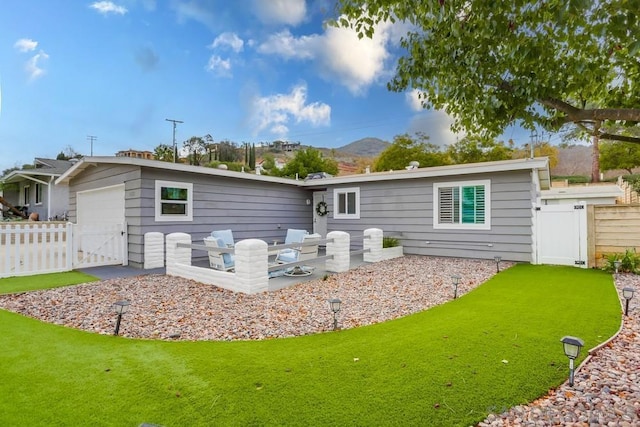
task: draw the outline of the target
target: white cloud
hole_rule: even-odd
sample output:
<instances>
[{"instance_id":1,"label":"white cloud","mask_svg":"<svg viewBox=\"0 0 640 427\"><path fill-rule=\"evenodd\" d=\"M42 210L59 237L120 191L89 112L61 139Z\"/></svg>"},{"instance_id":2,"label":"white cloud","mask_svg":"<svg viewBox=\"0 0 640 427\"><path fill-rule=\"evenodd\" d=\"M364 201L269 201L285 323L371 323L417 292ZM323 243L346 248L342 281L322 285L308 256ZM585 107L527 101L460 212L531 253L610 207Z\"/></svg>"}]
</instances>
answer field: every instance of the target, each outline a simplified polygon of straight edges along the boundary
<instances>
[{"instance_id":1,"label":"white cloud","mask_svg":"<svg viewBox=\"0 0 640 427\"><path fill-rule=\"evenodd\" d=\"M99 1L91 4L90 7L95 10L104 15L112 14L123 15L129 11L123 6L117 5L110 1Z\"/></svg>"},{"instance_id":2,"label":"white cloud","mask_svg":"<svg viewBox=\"0 0 640 427\"><path fill-rule=\"evenodd\" d=\"M212 44L209 47L213 49L220 47L228 47L237 53L242 51L244 43L243 40L238 37L236 33L229 32L225 32L216 37Z\"/></svg>"},{"instance_id":3,"label":"white cloud","mask_svg":"<svg viewBox=\"0 0 640 427\"><path fill-rule=\"evenodd\" d=\"M38 42L31 39L22 38L15 42L14 46L18 51L23 52L27 52L35 50L38 45Z\"/></svg>"},{"instance_id":4,"label":"white cloud","mask_svg":"<svg viewBox=\"0 0 640 427\"><path fill-rule=\"evenodd\" d=\"M409 125L407 132L410 134L421 132L429 136L429 142L439 146L446 146L454 143L459 139L463 138L466 134L462 132L457 134L452 132L450 128L454 120L446 112L438 110L427 110L414 116Z\"/></svg>"},{"instance_id":5,"label":"white cloud","mask_svg":"<svg viewBox=\"0 0 640 427\"><path fill-rule=\"evenodd\" d=\"M286 59L312 59L317 56L322 50L322 37L318 35L304 36L298 38L294 37L288 29L269 36L265 42L258 46L258 52L265 54L271 54L280 56Z\"/></svg>"},{"instance_id":6,"label":"white cloud","mask_svg":"<svg viewBox=\"0 0 640 427\"><path fill-rule=\"evenodd\" d=\"M203 6L196 0L192 0L187 2L175 1L172 3L175 10L176 10L178 22L183 23L189 20L193 20L202 24L210 28L214 27L214 15L207 7L207 3Z\"/></svg>"},{"instance_id":7,"label":"white cloud","mask_svg":"<svg viewBox=\"0 0 640 427\"><path fill-rule=\"evenodd\" d=\"M43 76L45 74L45 70L41 67L40 63L48 59L49 55L45 53L42 49L41 51L28 60L25 66L25 70L26 70L28 74L30 79L33 80Z\"/></svg>"},{"instance_id":8,"label":"white cloud","mask_svg":"<svg viewBox=\"0 0 640 427\"><path fill-rule=\"evenodd\" d=\"M289 126L290 122L299 123L306 122L314 126L325 126L330 124L331 106L320 102L307 103L307 85L303 83L294 86L289 94L280 94L264 97L255 97L252 102L251 106L252 110L251 118L254 127L253 131L255 135L265 130L280 138L285 138L289 130Z\"/></svg>"},{"instance_id":9,"label":"white cloud","mask_svg":"<svg viewBox=\"0 0 640 427\"><path fill-rule=\"evenodd\" d=\"M422 99L418 97L420 92L416 89L412 89L414 90L405 93L405 98L411 110L415 112L421 112L424 108L422 105Z\"/></svg>"},{"instance_id":10,"label":"white cloud","mask_svg":"<svg viewBox=\"0 0 640 427\"><path fill-rule=\"evenodd\" d=\"M372 84L384 77L390 77L391 71L386 68L386 62L390 57L387 47L391 44L396 43L399 32L396 24L386 23L379 23L376 28L373 38L358 38L355 30L344 28L328 27L324 34L295 37L288 29L272 35L258 47L258 52L265 54L276 55L286 59L310 60L315 63L323 77L329 81L336 81L346 87L352 94L361 94Z\"/></svg>"},{"instance_id":11,"label":"white cloud","mask_svg":"<svg viewBox=\"0 0 640 427\"><path fill-rule=\"evenodd\" d=\"M205 68L206 70L215 74L222 77L232 77L231 70L231 64L230 60L226 59L226 60L216 55L212 55L209 59L207 66Z\"/></svg>"},{"instance_id":12,"label":"white cloud","mask_svg":"<svg viewBox=\"0 0 640 427\"><path fill-rule=\"evenodd\" d=\"M253 9L254 13L263 23L272 24L283 24L295 26L304 21L306 14L306 0L253 0Z\"/></svg>"}]
</instances>

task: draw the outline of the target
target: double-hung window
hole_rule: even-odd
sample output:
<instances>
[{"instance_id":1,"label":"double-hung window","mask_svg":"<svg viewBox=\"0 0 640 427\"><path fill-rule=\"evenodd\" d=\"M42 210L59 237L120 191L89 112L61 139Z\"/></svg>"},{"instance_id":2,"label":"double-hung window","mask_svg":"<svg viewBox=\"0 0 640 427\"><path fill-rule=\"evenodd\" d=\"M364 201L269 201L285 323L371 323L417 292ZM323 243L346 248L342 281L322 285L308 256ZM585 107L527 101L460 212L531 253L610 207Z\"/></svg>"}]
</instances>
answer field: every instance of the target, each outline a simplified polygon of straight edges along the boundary
<instances>
[{"instance_id":1,"label":"double-hung window","mask_svg":"<svg viewBox=\"0 0 640 427\"><path fill-rule=\"evenodd\" d=\"M193 184L191 183L164 181L158 180L155 183L155 221L193 221Z\"/></svg>"},{"instance_id":2,"label":"double-hung window","mask_svg":"<svg viewBox=\"0 0 640 427\"><path fill-rule=\"evenodd\" d=\"M355 187L353 188L338 188L334 190L334 211L333 216L337 219L360 219L360 193L359 188Z\"/></svg>"},{"instance_id":3,"label":"double-hung window","mask_svg":"<svg viewBox=\"0 0 640 427\"><path fill-rule=\"evenodd\" d=\"M491 228L490 219L490 180L479 180L477 181L434 183L434 228L443 229L478 229L487 230Z\"/></svg>"}]
</instances>

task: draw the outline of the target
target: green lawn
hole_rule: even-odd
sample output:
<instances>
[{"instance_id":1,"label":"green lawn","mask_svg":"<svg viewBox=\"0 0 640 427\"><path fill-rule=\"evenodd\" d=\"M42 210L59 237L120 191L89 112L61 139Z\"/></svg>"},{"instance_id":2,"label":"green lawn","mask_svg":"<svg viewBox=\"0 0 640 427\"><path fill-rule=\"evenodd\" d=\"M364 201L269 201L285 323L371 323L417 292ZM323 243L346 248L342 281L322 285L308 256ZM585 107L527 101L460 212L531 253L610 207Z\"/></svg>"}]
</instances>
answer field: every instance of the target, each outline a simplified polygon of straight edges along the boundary
<instances>
[{"instance_id":1,"label":"green lawn","mask_svg":"<svg viewBox=\"0 0 640 427\"><path fill-rule=\"evenodd\" d=\"M58 287L90 282L99 280L98 278L78 271L70 271L72 272L44 274L35 276L19 276L2 279L0 279L0 294L12 293L19 292Z\"/></svg>"},{"instance_id":2,"label":"green lawn","mask_svg":"<svg viewBox=\"0 0 640 427\"><path fill-rule=\"evenodd\" d=\"M614 334L620 324L620 307L611 275L598 271L564 267L519 265L505 271L463 297L427 311L393 321L362 328L302 337L254 342L171 342L145 341L91 334L44 323L0 310L0 425L99 425L136 426L144 422L166 426L257 425L410 425L467 426L482 420L487 413L530 401L566 380L569 366L559 340L564 335L581 336L589 349Z\"/></svg>"}]
</instances>

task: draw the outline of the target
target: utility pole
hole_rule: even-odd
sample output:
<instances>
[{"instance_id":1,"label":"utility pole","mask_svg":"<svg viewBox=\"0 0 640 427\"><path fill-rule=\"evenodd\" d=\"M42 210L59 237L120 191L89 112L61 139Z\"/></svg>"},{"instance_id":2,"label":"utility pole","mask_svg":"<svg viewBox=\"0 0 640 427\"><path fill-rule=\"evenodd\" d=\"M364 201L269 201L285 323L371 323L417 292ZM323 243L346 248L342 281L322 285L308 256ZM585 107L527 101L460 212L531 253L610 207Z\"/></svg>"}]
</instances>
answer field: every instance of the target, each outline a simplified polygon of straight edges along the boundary
<instances>
[{"instance_id":1,"label":"utility pole","mask_svg":"<svg viewBox=\"0 0 640 427\"><path fill-rule=\"evenodd\" d=\"M177 159L177 155L176 136L176 124L179 123L183 123L183 121L171 119L165 119L165 120L173 123L173 162L176 163Z\"/></svg>"},{"instance_id":2,"label":"utility pole","mask_svg":"<svg viewBox=\"0 0 640 427\"><path fill-rule=\"evenodd\" d=\"M87 136L87 140L89 140L91 145L91 154L89 155L93 156L93 144L96 139L97 141L97 136L89 135Z\"/></svg>"}]
</instances>

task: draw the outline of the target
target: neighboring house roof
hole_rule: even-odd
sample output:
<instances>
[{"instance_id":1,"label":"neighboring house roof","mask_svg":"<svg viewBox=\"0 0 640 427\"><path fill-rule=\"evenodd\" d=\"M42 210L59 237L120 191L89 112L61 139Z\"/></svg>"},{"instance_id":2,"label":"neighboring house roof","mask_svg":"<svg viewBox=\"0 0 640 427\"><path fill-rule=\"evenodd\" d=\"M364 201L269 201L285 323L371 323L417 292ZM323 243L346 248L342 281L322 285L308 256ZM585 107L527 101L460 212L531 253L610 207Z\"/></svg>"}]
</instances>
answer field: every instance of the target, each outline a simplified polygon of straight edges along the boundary
<instances>
[{"instance_id":1,"label":"neighboring house roof","mask_svg":"<svg viewBox=\"0 0 640 427\"><path fill-rule=\"evenodd\" d=\"M86 169L99 164L121 164L217 176L292 185L304 187L315 187L328 184L346 184L362 182L395 180L436 177L454 177L474 174L523 170L532 170L537 173L541 188L546 191L550 186L549 165L548 158L532 158L457 165L443 166L384 172L323 178L306 181L247 173L175 163L126 157L84 157L56 180L56 184L67 183L74 177Z\"/></svg>"},{"instance_id":2,"label":"neighboring house roof","mask_svg":"<svg viewBox=\"0 0 640 427\"><path fill-rule=\"evenodd\" d=\"M540 197L544 200L557 199L578 199L609 198L614 198L623 196L624 192L620 187L614 184L615 185L600 185L578 186L555 188L543 191Z\"/></svg>"},{"instance_id":3,"label":"neighboring house roof","mask_svg":"<svg viewBox=\"0 0 640 427\"><path fill-rule=\"evenodd\" d=\"M7 183L21 181L27 179L33 180L33 177L40 176L57 177L61 175L71 167L75 162L63 160L40 158L35 158L34 162L35 168L16 170L12 171L0 179L0 181Z\"/></svg>"}]
</instances>

